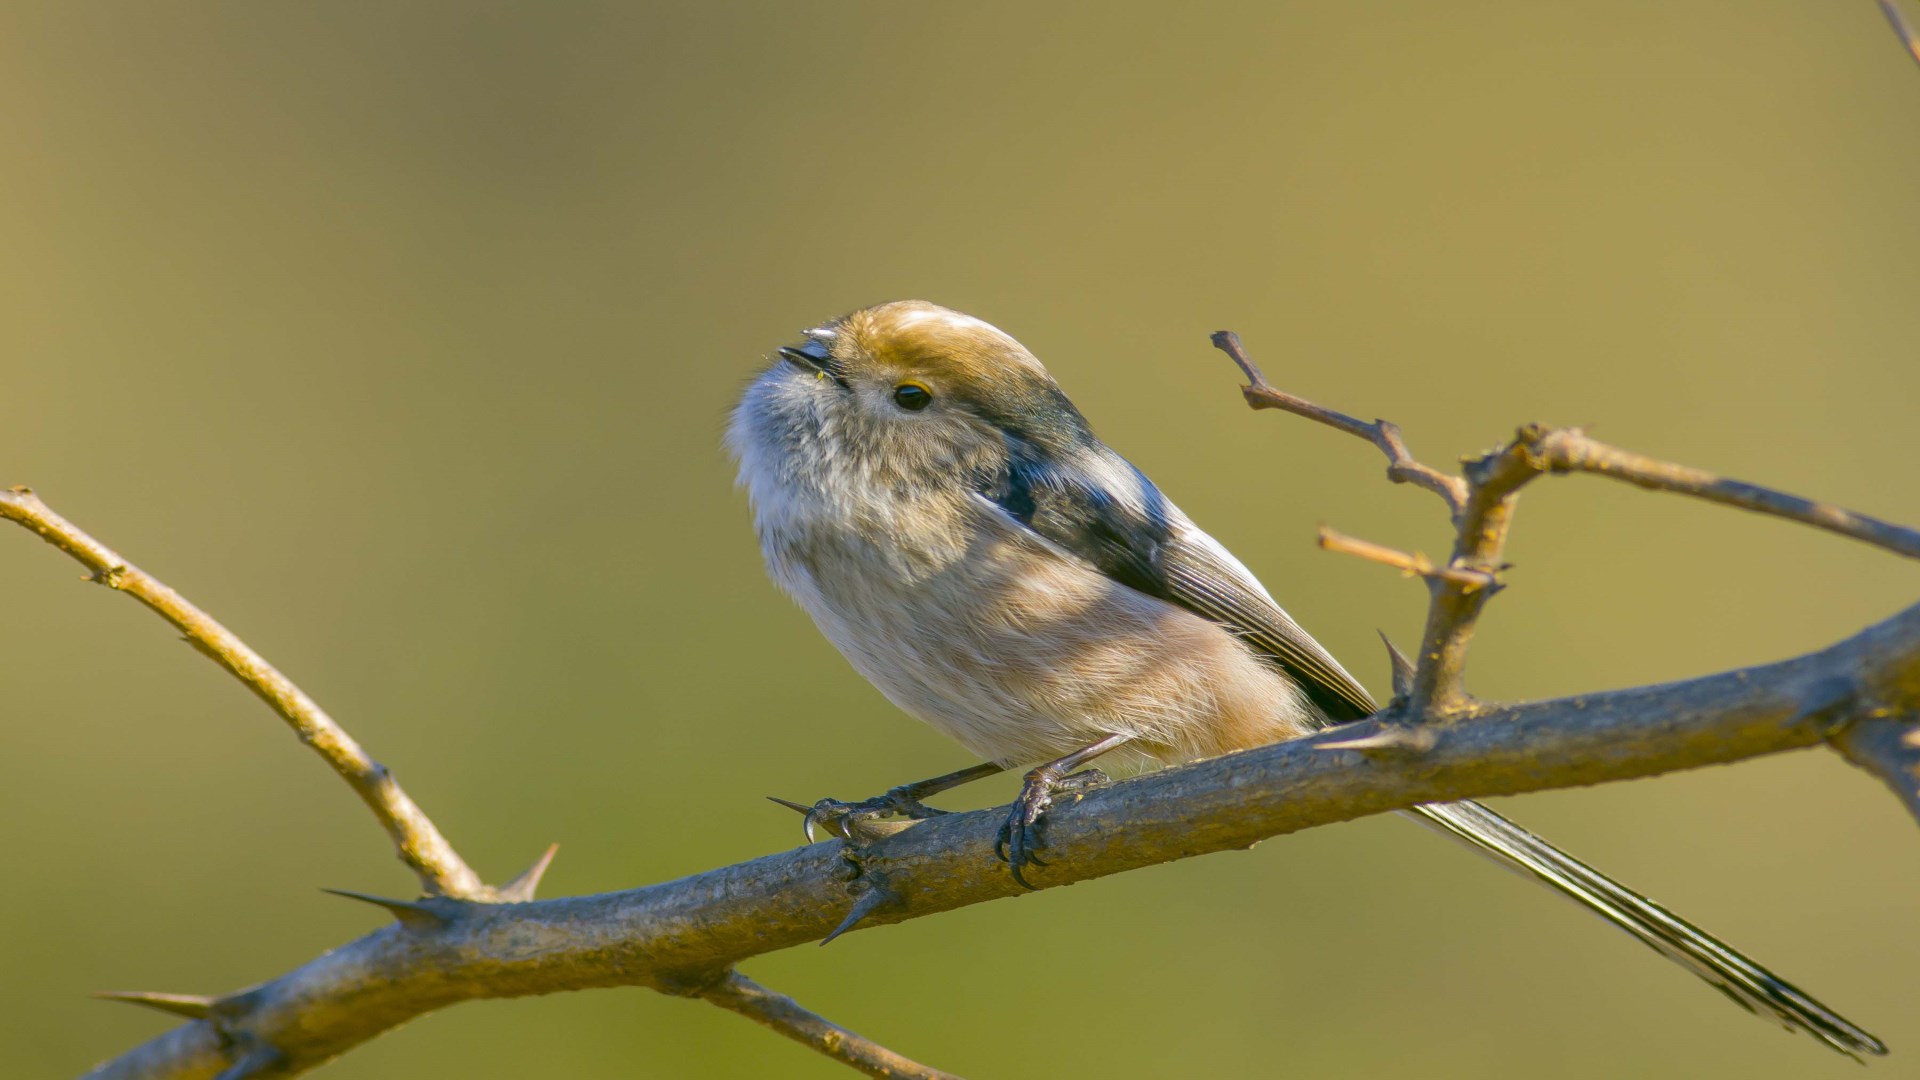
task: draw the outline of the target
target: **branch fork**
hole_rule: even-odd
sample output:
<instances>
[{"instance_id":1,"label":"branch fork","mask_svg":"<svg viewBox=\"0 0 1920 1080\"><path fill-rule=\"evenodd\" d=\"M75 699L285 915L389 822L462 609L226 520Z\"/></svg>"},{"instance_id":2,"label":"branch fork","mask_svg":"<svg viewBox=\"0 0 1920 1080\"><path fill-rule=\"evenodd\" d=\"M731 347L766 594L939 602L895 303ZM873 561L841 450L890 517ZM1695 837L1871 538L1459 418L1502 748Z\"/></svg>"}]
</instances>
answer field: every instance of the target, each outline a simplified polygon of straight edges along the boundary
<instances>
[{"instance_id":1,"label":"branch fork","mask_svg":"<svg viewBox=\"0 0 1920 1080\"><path fill-rule=\"evenodd\" d=\"M1909 558L1920 558L1920 531L1850 510L1627 451L1592 439L1581 428L1523 424L1502 447L1465 461L1459 476L1420 463L1407 448L1397 426L1385 420L1366 422L1274 388L1233 331L1216 331L1210 340L1249 378L1241 392L1251 407L1282 409L1373 443L1389 459L1389 479L1414 484L1437 495L1446 506L1456 534L1448 562L1437 566L1425 558L1321 528L1320 547L1388 565L1426 581L1432 598L1410 686L1402 696L1402 712L1413 722L1447 722L1472 712L1473 702L1464 687L1467 648L1485 603L1501 588L1502 557L1519 491L1540 475L1583 472L1802 523L1874 545Z\"/></svg>"}]
</instances>

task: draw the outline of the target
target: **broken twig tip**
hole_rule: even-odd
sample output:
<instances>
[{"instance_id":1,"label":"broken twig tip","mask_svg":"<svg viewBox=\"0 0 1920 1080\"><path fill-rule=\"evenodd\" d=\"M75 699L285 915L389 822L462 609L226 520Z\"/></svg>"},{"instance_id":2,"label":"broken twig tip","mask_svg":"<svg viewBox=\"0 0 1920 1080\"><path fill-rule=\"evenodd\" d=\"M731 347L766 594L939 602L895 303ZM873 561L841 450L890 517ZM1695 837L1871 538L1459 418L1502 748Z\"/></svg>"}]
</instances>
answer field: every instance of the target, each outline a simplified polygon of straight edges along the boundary
<instances>
[{"instance_id":1,"label":"broken twig tip","mask_svg":"<svg viewBox=\"0 0 1920 1080\"><path fill-rule=\"evenodd\" d=\"M1210 333L1210 341L1213 346L1228 355L1249 381L1248 391L1264 388L1268 385L1263 374L1246 352L1237 333L1230 330L1218 330Z\"/></svg>"}]
</instances>

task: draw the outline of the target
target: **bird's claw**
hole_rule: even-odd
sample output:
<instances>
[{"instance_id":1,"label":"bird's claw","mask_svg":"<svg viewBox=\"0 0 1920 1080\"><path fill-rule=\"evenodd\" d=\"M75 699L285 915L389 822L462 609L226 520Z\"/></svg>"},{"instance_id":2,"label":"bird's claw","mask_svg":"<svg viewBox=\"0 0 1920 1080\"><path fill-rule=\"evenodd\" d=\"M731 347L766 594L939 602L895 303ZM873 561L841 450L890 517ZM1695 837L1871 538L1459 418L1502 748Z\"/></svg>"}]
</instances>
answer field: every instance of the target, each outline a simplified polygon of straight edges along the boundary
<instances>
[{"instance_id":1,"label":"bird's claw","mask_svg":"<svg viewBox=\"0 0 1920 1080\"><path fill-rule=\"evenodd\" d=\"M917 820L948 813L921 803L904 787L898 787L878 796L856 802L847 802L830 798L819 799L803 816L803 830L809 843L815 841L815 829L820 828L848 840L855 836L861 824L876 818L895 816Z\"/></svg>"},{"instance_id":2,"label":"bird's claw","mask_svg":"<svg viewBox=\"0 0 1920 1080\"><path fill-rule=\"evenodd\" d=\"M1038 888L1026 879L1024 871L1027 866L1046 867L1048 863L1036 854L1036 849L1044 846L1043 826L1045 813L1053 804L1055 793L1085 790L1108 782L1108 777L1095 768L1064 776L1056 770L1044 766L1028 772L1021 792L1012 805L996 839L995 852L997 857L1008 864L1011 875L1022 887L1032 890Z\"/></svg>"}]
</instances>

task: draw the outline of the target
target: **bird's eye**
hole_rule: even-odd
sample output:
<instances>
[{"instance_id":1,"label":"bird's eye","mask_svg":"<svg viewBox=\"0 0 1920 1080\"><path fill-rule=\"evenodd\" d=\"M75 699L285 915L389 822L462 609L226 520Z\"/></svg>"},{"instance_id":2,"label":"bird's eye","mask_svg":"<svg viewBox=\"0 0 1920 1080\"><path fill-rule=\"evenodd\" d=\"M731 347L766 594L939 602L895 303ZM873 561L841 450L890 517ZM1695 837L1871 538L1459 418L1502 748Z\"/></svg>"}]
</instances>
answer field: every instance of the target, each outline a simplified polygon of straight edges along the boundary
<instances>
[{"instance_id":1,"label":"bird's eye","mask_svg":"<svg viewBox=\"0 0 1920 1080\"><path fill-rule=\"evenodd\" d=\"M902 408L911 411L918 411L927 407L932 402L932 395L926 387L916 382L908 382L897 385L893 392L893 401Z\"/></svg>"}]
</instances>

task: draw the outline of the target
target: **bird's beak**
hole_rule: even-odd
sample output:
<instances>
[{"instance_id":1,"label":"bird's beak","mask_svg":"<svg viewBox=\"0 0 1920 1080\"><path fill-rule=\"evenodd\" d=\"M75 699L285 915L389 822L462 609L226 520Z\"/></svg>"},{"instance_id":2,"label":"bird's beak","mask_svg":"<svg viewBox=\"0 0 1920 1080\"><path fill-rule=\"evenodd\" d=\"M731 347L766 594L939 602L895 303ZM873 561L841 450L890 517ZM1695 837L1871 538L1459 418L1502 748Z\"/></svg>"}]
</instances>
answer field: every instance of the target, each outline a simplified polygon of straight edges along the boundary
<instances>
[{"instance_id":1,"label":"bird's beak","mask_svg":"<svg viewBox=\"0 0 1920 1080\"><path fill-rule=\"evenodd\" d=\"M840 364L833 357L826 341L816 339L799 346L783 346L777 350L782 358L807 371L829 377L844 385Z\"/></svg>"},{"instance_id":2,"label":"bird's beak","mask_svg":"<svg viewBox=\"0 0 1920 1080\"><path fill-rule=\"evenodd\" d=\"M814 342L800 347L786 346L780 347L778 351L783 358L799 366L813 370L824 370L830 358L824 349Z\"/></svg>"}]
</instances>

